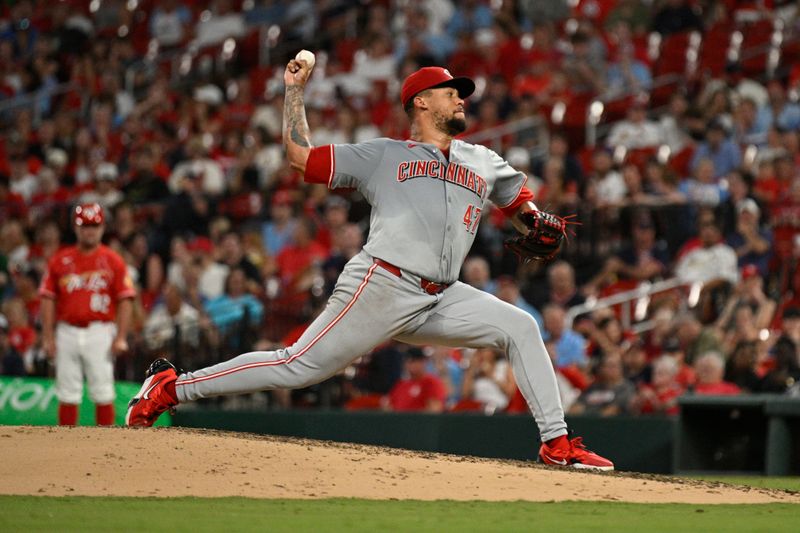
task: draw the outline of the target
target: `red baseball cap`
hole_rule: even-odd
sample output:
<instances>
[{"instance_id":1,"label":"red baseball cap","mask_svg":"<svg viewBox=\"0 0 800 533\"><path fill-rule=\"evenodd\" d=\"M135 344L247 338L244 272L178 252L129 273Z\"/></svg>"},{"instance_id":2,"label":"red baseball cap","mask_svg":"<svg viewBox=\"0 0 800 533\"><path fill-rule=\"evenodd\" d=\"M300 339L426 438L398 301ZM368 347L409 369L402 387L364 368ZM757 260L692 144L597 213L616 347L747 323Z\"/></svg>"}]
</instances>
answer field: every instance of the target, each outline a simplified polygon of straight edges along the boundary
<instances>
[{"instance_id":1,"label":"red baseball cap","mask_svg":"<svg viewBox=\"0 0 800 533\"><path fill-rule=\"evenodd\" d=\"M271 205L292 205L292 196L289 190L279 190L274 193L271 201Z\"/></svg>"},{"instance_id":2,"label":"red baseball cap","mask_svg":"<svg viewBox=\"0 0 800 533\"><path fill-rule=\"evenodd\" d=\"M76 206L74 214L74 222L76 226L95 225L103 224L104 218L103 208L97 203L88 203Z\"/></svg>"},{"instance_id":3,"label":"red baseball cap","mask_svg":"<svg viewBox=\"0 0 800 533\"><path fill-rule=\"evenodd\" d=\"M758 269L755 264L748 264L741 268L740 274L742 279L748 279L756 276L760 276Z\"/></svg>"},{"instance_id":4,"label":"red baseball cap","mask_svg":"<svg viewBox=\"0 0 800 533\"><path fill-rule=\"evenodd\" d=\"M209 254L213 252L213 242L209 238L205 237L196 237L187 244L187 249L192 252L198 252L202 253Z\"/></svg>"},{"instance_id":5,"label":"red baseball cap","mask_svg":"<svg viewBox=\"0 0 800 533\"><path fill-rule=\"evenodd\" d=\"M425 67L416 71L408 76L403 83L401 91L401 102L403 106L416 95L421 92L428 89L442 87L453 87L457 89L460 98L466 98L474 92L475 88L475 84L470 78L462 77L453 77L447 69L440 67Z\"/></svg>"}]
</instances>

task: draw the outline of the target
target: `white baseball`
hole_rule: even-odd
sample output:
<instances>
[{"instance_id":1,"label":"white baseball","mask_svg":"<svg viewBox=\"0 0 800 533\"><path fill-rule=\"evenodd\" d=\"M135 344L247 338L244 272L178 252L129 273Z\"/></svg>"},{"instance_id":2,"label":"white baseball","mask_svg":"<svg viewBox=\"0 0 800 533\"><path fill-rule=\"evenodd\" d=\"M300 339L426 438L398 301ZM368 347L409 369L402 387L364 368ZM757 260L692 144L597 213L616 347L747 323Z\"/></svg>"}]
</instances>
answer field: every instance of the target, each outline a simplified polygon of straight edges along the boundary
<instances>
[{"instance_id":1,"label":"white baseball","mask_svg":"<svg viewBox=\"0 0 800 533\"><path fill-rule=\"evenodd\" d=\"M296 54L295 60L300 61L298 60L303 60L307 63L309 70L313 69L315 62L315 55L311 52L304 49Z\"/></svg>"}]
</instances>

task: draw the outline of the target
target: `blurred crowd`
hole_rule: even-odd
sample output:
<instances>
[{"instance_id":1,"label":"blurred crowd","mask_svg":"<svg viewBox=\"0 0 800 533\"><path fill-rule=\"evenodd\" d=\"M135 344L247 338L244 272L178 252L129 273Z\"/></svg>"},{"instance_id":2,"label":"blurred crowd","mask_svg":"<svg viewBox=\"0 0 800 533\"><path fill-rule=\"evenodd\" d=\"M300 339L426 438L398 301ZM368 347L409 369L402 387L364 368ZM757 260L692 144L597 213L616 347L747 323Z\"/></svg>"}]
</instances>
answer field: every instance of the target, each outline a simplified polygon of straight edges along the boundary
<instances>
[{"instance_id":1,"label":"blurred crowd","mask_svg":"<svg viewBox=\"0 0 800 533\"><path fill-rule=\"evenodd\" d=\"M69 212L77 202L99 202L107 212L106 243L124 256L138 290L131 352L117 360L118 377L136 380L154 355L166 353L181 366L192 369L242 352L291 344L320 310L345 264L367 239L369 206L357 192L307 185L286 163L281 143L283 66L301 47L316 51L318 62L306 92L308 122L315 145L410 135L397 92L404 77L419 67L436 64L477 80L477 91L468 103L468 139L481 138L524 173L540 207L578 220L558 262L522 265L501 244L515 230L497 209L486 214L460 279L529 312L538 322L558 375L564 405L572 414L674 414L681 394L800 393L800 72L800 13L795 1L782 0L382 0L371 1L145 0L16 0L0 7L0 367L5 375L49 375L53 370L39 349L38 286L47 260L59 247L74 241ZM309 406L441 411L522 412L527 410L502 352L388 344L374 349L333 379L308 389L255 395L247 401L278 407ZM620 304L603 305L608 296L677 279L665 289Z\"/></svg>"}]
</instances>

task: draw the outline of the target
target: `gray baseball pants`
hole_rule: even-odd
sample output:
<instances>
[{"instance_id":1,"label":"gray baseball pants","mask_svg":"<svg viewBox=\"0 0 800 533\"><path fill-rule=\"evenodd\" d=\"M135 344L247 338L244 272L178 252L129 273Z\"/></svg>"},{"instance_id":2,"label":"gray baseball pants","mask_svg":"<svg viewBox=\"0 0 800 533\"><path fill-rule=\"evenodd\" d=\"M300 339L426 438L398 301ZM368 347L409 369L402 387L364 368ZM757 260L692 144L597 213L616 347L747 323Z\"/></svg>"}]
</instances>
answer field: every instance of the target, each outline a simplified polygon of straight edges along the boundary
<instances>
[{"instance_id":1,"label":"gray baseball pants","mask_svg":"<svg viewBox=\"0 0 800 533\"><path fill-rule=\"evenodd\" d=\"M403 270L401 278L375 263L370 255L363 251L348 262L325 309L293 345L279 350L246 353L216 365L180 375L175 385L180 403L220 395L248 393L279 388L300 388L323 381L347 366L352 361L390 338L410 344L430 344L454 347L491 347L507 352L519 388L535 418L543 442L567 433L554 370L534 319L523 311L467 284L457 282L438 294L429 294L422 289L420 277Z\"/></svg>"}]
</instances>

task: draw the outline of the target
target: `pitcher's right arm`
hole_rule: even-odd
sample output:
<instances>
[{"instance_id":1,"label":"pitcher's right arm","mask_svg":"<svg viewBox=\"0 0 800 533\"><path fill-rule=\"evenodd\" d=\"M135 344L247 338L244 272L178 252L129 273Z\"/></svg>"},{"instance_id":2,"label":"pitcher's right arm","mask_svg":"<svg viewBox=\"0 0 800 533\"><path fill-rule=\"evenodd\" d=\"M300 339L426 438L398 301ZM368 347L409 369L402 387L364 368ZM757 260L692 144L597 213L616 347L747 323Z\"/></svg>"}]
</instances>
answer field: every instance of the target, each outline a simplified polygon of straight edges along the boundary
<instances>
[{"instance_id":1,"label":"pitcher's right arm","mask_svg":"<svg viewBox=\"0 0 800 533\"><path fill-rule=\"evenodd\" d=\"M290 166L300 172L304 174L310 152L312 148L309 129L304 106L304 89L310 75L311 70L305 61L292 59L287 65L284 75L285 91L283 130L283 141Z\"/></svg>"}]
</instances>

